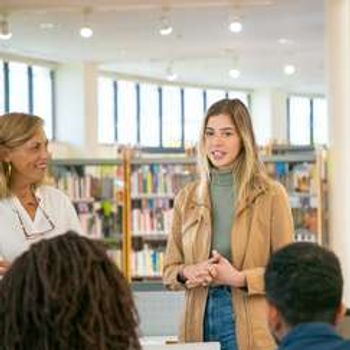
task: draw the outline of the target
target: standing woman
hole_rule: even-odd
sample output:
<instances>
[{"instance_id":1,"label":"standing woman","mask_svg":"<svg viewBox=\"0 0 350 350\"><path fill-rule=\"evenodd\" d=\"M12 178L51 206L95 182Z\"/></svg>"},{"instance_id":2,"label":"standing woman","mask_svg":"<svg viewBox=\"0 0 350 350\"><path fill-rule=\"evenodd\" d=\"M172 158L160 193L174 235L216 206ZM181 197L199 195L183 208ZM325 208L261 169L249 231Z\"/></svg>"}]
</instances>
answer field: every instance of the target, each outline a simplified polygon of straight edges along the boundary
<instances>
[{"instance_id":1,"label":"standing woman","mask_svg":"<svg viewBox=\"0 0 350 350\"><path fill-rule=\"evenodd\" d=\"M272 252L293 240L293 222L286 192L282 186L268 177L258 156L250 115L244 104L238 99L231 100L225 99L213 104L209 109L203 123L198 152L201 177L198 181L191 183L179 192L175 200L173 221L166 251L163 279L166 286L172 290L185 289L185 307L180 334L180 340L188 342L203 341L220 341L222 350L269 350L275 348L274 341L268 329L263 278L265 268Z\"/></svg>"},{"instance_id":2,"label":"standing woman","mask_svg":"<svg viewBox=\"0 0 350 350\"><path fill-rule=\"evenodd\" d=\"M33 243L43 238L49 238L70 230L74 230L81 233L82 231L78 217L68 197L58 190L52 187L42 185L49 161L48 142L43 127L43 121L40 117L19 113L11 113L0 116L0 257L4 260L0 261L0 274L4 273L10 263Z\"/></svg>"}]
</instances>

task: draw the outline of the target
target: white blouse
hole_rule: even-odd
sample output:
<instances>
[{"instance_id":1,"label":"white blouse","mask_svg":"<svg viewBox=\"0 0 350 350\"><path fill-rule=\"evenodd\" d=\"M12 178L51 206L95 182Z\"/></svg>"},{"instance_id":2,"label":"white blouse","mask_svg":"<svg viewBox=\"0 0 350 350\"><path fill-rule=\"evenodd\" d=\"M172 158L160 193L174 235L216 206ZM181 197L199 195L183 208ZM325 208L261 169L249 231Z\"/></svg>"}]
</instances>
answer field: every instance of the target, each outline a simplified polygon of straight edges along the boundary
<instances>
[{"instance_id":1,"label":"white blouse","mask_svg":"<svg viewBox=\"0 0 350 350\"><path fill-rule=\"evenodd\" d=\"M69 198L62 192L50 186L40 186L35 193L39 203L33 221L16 196L4 199L0 201L0 255L3 259L11 262L19 255L30 247L30 245L42 239L50 238L65 233L69 230L73 230L80 234L83 234L81 225L75 210Z\"/></svg>"}]
</instances>

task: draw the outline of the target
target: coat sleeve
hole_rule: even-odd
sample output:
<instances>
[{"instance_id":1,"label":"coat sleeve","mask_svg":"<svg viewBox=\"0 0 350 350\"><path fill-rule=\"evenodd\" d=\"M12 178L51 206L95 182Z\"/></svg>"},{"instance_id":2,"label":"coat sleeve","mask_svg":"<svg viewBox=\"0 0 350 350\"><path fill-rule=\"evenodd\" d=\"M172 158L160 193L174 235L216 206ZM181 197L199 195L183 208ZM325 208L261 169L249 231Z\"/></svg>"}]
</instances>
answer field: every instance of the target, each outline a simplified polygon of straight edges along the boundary
<instances>
[{"instance_id":1,"label":"coat sleeve","mask_svg":"<svg viewBox=\"0 0 350 350\"><path fill-rule=\"evenodd\" d=\"M270 236L270 247L271 253L292 242L294 230L293 225L293 220L288 198L287 194L284 188L281 184L276 184L271 204L270 225L271 229ZM259 267L257 268L245 270L248 295L261 294L265 294L264 277L265 267Z\"/></svg>"},{"instance_id":2,"label":"coat sleeve","mask_svg":"<svg viewBox=\"0 0 350 350\"><path fill-rule=\"evenodd\" d=\"M174 207L173 217L171 227L171 229L167 243L164 260L163 275L163 282L165 286L169 289L173 290L177 290L184 289L184 287L177 279L177 274L183 269L184 265L184 260L182 244L181 229L182 225L181 214L179 207L179 202L180 200L178 196L175 200Z\"/></svg>"}]
</instances>

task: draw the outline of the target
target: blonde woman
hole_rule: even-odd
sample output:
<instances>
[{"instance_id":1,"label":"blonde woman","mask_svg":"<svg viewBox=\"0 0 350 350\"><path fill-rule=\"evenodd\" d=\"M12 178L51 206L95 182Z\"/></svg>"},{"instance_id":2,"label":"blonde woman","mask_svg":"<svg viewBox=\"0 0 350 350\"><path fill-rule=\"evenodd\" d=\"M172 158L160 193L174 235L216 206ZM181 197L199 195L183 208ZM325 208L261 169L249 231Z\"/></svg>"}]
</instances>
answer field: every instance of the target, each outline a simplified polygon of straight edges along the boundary
<instances>
[{"instance_id":1,"label":"blonde woman","mask_svg":"<svg viewBox=\"0 0 350 350\"><path fill-rule=\"evenodd\" d=\"M11 113L0 116L0 255L3 259L0 264L0 274L4 273L12 261L33 243L43 238L49 238L65 232L70 229L78 232L82 231L77 215L68 197L56 189L42 184L47 168L49 159L48 142L43 127L43 121L40 117L19 113Z\"/></svg>"},{"instance_id":2,"label":"blonde woman","mask_svg":"<svg viewBox=\"0 0 350 350\"><path fill-rule=\"evenodd\" d=\"M265 309L266 305L263 278L265 268L272 252L292 241L293 227L291 212L285 191L281 185L268 178L258 157L256 144L249 112L241 101L224 99L213 104L209 109L203 123L198 150L201 179L190 184L180 191L175 200L173 221L166 251L163 279L166 286L172 290L184 289L186 300L180 335L180 339L187 342L202 341L219 341L223 350L267 350L276 348L273 339L269 332Z\"/></svg>"}]
</instances>

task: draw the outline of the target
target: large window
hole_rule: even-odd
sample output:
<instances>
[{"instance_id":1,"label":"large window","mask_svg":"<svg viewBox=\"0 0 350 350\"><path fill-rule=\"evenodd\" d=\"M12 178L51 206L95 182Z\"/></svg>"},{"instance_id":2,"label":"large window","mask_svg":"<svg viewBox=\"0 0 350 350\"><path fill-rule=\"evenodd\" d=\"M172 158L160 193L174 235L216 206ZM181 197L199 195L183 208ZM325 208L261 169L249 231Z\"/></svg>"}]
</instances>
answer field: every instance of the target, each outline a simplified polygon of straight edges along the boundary
<instances>
[{"instance_id":1,"label":"large window","mask_svg":"<svg viewBox=\"0 0 350 350\"><path fill-rule=\"evenodd\" d=\"M43 119L45 131L49 139L54 139L54 98L53 94L54 82L54 78L53 71L48 67L37 65L32 66L25 63L12 61L0 61L0 114L11 112L17 112L28 113L37 115Z\"/></svg>"},{"instance_id":2,"label":"large window","mask_svg":"<svg viewBox=\"0 0 350 350\"><path fill-rule=\"evenodd\" d=\"M207 109L214 103L226 97L226 92L223 90L213 89L209 89L207 90L206 91L206 109Z\"/></svg>"},{"instance_id":3,"label":"large window","mask_svg":"<svg viewBox=\"0 0 350 350\"><path fill-rule=\"evenodd\" d=\"M289 142L293 145L328 144L328 132L327 109L325 98L312 98L300 96L291 96L288 101L288 132Z\"/></svg>"},{"instance_id":4,"label":"large window","mask_svg":"<svg viewBox=\"0 0 350 350\"><path fill-rule=\"evenodd\" d=\"M32 74L33 80L32 84L33 88L33 114L37 115L44 119L44 125L46 134L49 139L53 139L53 99L52 82L51 71L48 67L32 66Z\"/></svg>"},{"instance_id":5,"label":"large window","mask_svg":"<svg viewBox=\"0 0 350 350\"><path fill-rule=\"evenodd\" d=\"M199 136L200 131L201 123L204 117L203 91L202 89L196 88L184 88L184 122L185 144L187 146L193 146L197 143Z\"/></svg>"},{"instance_id":6,"label":"large window","mask_svg":"<svg viewBox=\"0 0 350 350\"><path fill-rule=\"evenodd\" d=\"M327 103L325 98L314 98L313 101L313 140L314 144L328 144L329 140L328 135L328 126L327 107Z\"/></svg>"},{"instance_id":7,"label":"large window","mask_svg":"<svg viewBox=\"0 0 350 350\"><path fill-rule=\"evenodd\" d=\"M115 126L116 128L115 117L115 109L114 98L115 94L114 87L114 81L110 78L103 77L99 77L98 82L98 143L110 144L115 142L116 137L116 133Z\"/></svg>"},{"instance_id":8,"label":"large window","mask_svg":"<svg viewBox=\"0 0 350 350\"><path fill-rule=\"evenodd\" d=\"M249 97L247 93L246 92L236 91L229 91L228 94L228 98L231 99L238 99L242 101L248 108L249 106Z\"/></svg>"},{"instance_id":9,"label":"large window","mask_svg":"<svg viewBox=\"0 0 350 350\"><path fill-rule=\"evenodd\" d=\"M137 136L138 131L137 118L137 105L136 84L133 82L120 80L117 84L117 139L121 144L125 144L134 145L138 143Z\"/></svg>"},{"instance_id":10,"label":"large window","mask_svg":"<svg viewBox=\"0 0 350 350\"><path fill-rule=\"evenodd\" d=\"M28 71L28 67L26 64L17 62L9 62L8 67L9 65L9 112L22 112L26 113L30 112L29 99L29 94Z\"/></svg>"},{"instance_id":11,"label":"large window","mask_svg":"<svg viewBox=\"0 0 350 350\"><path fill-rule=\"evenodd\" d=\"M182 134L181 115L181 97L180 88L175 86L165 86L162 90L162 143L164 147L178 148L181 147Z\"/></svg>"},{"instance_id":12,"label":"large window","mask_svg":"<svg viewBox=\"0 0 350 350\"><path fill-rule=\"evenodd\" d=\"M151 84L146 84L144 83L139 85L140 97L139 103L140 119L140 144L144 147L160 147L160 118L159 101L160 97L159 90L158 86Z\"/></svg>"},{"instance_id":13,"label":"large window","mask_svg":"<svg viewBox=\"0 0 350 350\"><path fill-rule=\"evenodd\" d=\"M129 145L138 145L144 150L160 152L174 152L183 151L186 146L193 146L197 143L202 120L205 114L205 101L213 103L233 93L244 102L248 104L248 93L240 91L229 92L216 89L206 90L198 88L184 87L168 84L163 86L152 83L123 80L116 80L109 77L100 77L98 87L98 136L99 143L115 143Z\"/></svg>"}]
</instances>

